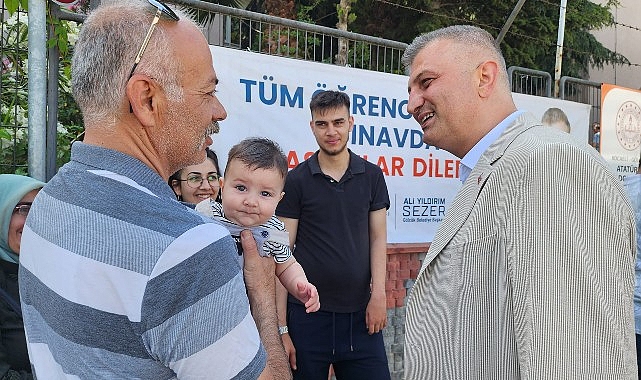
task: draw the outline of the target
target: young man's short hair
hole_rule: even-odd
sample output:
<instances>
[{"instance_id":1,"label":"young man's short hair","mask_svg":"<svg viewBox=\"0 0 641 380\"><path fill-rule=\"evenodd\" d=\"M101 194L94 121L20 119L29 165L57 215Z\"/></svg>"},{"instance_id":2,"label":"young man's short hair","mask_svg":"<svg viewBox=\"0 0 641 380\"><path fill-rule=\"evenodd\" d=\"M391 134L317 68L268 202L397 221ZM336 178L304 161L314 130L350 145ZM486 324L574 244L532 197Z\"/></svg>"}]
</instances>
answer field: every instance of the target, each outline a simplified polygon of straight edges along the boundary
<instances>
[{"instance_id":1,"label":"young man's short hair","mask_svg":"<svg viewBox=\"0 0 641 380\"><path fill-rule=\"evenodd\" d=\"M345 106L349 111L350 107L350 99L348 95L343 92L337 91L330 90L326 91L321 91L314 94L310 102L310 110L312 114L316 111L322 111L330 109L334 109L339 108Z\"/></svg>"}]
</instances>

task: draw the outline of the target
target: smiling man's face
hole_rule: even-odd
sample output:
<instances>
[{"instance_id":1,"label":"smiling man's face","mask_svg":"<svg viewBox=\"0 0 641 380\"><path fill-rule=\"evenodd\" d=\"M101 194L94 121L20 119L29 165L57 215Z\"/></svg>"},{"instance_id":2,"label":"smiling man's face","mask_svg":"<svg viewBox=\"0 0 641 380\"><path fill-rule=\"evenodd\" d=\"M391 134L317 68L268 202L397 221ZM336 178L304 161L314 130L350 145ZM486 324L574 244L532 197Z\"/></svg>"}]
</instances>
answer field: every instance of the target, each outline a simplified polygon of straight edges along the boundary
<instances>
[{"instance_id":1,"label":"smiling man's face","mask_svg":"<svg viewBox=\"0 0 641 380\"><path fill-rule=\"evenodd\" d=\"M478 102L476 61L472 61L463 51L461 45L447 39L433 40L423 48L416 56L410 67L410 75L408 83L408 93L409 97L407 109L419 124L423 133L423 142L446 150L460 157L466 153L460 147L467 147L466 139L474 122L474 115Z\"/></svg>"}]
</instances>

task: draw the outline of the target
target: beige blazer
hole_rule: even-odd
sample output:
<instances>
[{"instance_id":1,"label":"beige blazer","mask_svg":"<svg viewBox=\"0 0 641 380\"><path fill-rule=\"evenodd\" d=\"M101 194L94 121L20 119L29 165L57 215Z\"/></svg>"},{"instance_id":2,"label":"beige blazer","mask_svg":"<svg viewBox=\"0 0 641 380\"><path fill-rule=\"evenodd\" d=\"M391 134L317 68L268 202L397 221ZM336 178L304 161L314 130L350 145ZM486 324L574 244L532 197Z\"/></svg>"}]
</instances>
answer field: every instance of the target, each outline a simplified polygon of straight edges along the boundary
<instances>
[{"instance_id":1,"label":"beige blazer","mask_svg":"<svg viewBox=\"0 0 641 380\"><path fill-rule=\"evenodd\" d=\"M636 367L633 302L635 247L635 227L634 214L622 187L594 148L554 128L544 127L529 114L522 114L482 156L455 198L438 230L410 294L407 309L404 365L406 380L443 379L637 379Z\"/></svg>"}]
</instances>

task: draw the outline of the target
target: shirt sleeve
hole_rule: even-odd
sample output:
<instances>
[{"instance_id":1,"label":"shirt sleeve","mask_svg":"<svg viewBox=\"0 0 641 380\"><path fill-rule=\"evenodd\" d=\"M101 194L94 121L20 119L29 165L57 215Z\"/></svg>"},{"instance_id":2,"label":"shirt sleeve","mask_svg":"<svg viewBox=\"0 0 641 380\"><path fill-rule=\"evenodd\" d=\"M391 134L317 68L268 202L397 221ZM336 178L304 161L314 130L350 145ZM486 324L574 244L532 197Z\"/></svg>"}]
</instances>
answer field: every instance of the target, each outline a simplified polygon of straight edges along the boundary
<instances>
[{"instance_id":1,"label":"shirt sleeve","mask_svg":"<svg viewBox=\"0 0 641 380\"><path fill-rule=\"evenodd\" d=\"M283 244L278 242L272 241L265 241L263 248L263 250L266 250L269 255L273 257L276 263L284 263L292 257L292 252L288 244ZM272 216L264 226L268 228L272 228L277 230L287 232L284 223L274 216Z\"/></svg>"},{"instance_id":2,"label":"shirt sleeve","mask_svg":"<svg viewBox=\"0 0 641 380\"><path fill-rule=\"evenodd\" d=\"M372 186L373 191L372 202L370 207L370 211L374 211L382 209L382 208L389 209L390 205L390 202L388 190L384 176L381 170L377 167L376 175L375 179L374 186Z\"/></svg>"}]
</instances>

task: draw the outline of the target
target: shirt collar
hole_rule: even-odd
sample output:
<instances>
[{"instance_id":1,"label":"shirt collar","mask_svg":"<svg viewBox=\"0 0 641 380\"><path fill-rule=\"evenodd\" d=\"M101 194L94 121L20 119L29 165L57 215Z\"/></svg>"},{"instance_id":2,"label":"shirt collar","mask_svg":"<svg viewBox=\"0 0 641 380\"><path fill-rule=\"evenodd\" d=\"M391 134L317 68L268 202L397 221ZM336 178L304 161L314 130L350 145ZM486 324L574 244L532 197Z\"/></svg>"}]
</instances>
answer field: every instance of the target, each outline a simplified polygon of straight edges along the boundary
<instances>
[{"instance_id":1,"label":"shirt collar","mask_svg":"<svg viewBox=\"0 0 641 380\"><path fill-rule=\"evenodd\" d=\"M520 115L525 111L517 110L508 116L476 143L472 149L461 159L460 176L461 183L465 181L479 160L482 154L496 141L509 125L513 123L519 115Z\"/></svg>"},{"instance_id":2,"label":"shirt collar","mask_svg":"<svg viewBox=\"0 0 641 380\"><path fill-rule=\"evenodd\" d=\"M129 178L135 181L137 184L146 188L159 197L176 199L174 192L165 180L156 172L139 160L121 152L110 149L81 142L76 142L72 145L71 160L75 161L95 169L103 169Z\"/></svg>"},{"instance_id":3,"label":"shirt collar","mask_svg":"<svg viewBox=\"0 0 641 380\"><path fill-rule=\"evenodd\" d=\"M358 160L359 157L348 148L350 159L348 170L353 174L365 173L365 160ZM316 151L309 159L310 170L312 175L319 174L323 174L319 164L318 157L319 151Z\"/></svg>"}]
</instances>

